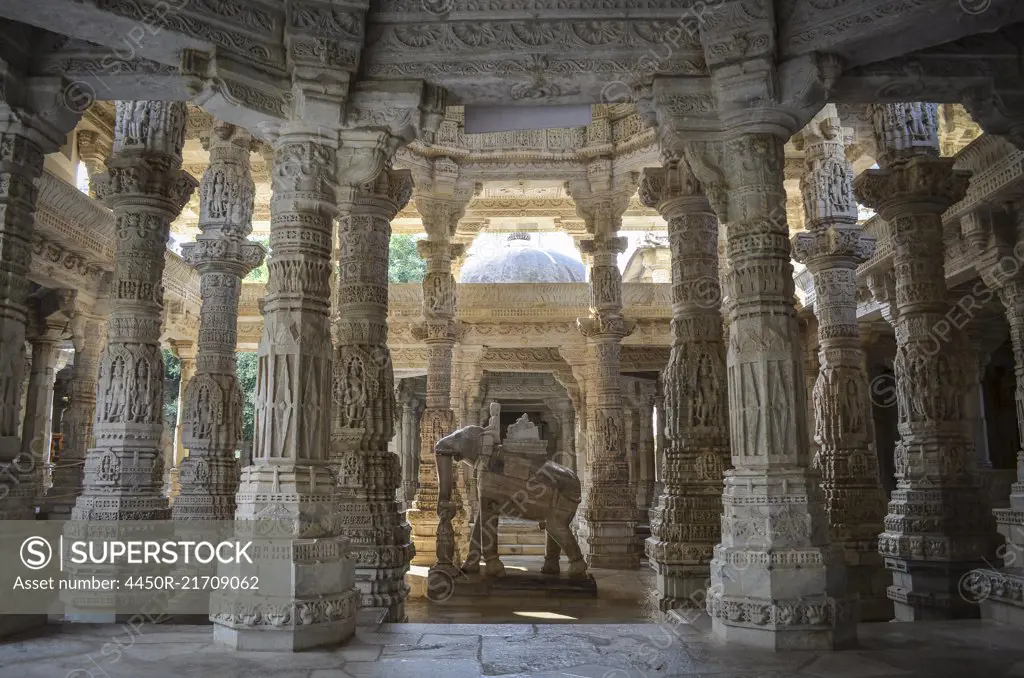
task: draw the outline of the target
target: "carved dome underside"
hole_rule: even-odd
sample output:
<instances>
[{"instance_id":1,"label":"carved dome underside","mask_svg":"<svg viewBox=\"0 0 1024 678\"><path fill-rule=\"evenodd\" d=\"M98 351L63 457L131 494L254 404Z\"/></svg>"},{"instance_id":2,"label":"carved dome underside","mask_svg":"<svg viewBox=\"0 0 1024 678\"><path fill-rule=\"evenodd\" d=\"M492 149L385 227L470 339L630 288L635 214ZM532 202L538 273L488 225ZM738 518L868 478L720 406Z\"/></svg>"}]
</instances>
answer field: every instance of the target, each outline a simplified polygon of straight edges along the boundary
<instances>
[{"instance_id":1,"label":"carved dome underside","mask_svg":"<svg viewBox=\"0 0 1024 678\"><path fill-rule=\"evenodd\" d=\"M479 251L468 256L461 270L460 283L577 283L585 281L585 269L582 263L562 253L532 246L528 233L512 233L502 247L495 250Z\"/></svg>"}]
</instances>

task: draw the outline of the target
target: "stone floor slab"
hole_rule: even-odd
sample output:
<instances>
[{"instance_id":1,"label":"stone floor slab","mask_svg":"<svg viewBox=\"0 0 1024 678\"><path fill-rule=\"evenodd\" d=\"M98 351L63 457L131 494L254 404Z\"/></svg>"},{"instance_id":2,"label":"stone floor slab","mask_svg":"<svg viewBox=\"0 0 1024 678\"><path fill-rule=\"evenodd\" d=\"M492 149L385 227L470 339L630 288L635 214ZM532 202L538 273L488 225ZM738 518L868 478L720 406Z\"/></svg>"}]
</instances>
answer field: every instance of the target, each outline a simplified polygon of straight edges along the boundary
<instances>
[{"instance_id":1,"label":"stone floor slab","mask_svg":"<svg viewBox=\"0 0 1024 678\"><path fill-rule=\"evenodd\" d=\"M884 678L1001 678L1005 676L1024 678L1024 651L1019 630L989 621L960 621L862 625L858 650L832 653L775 653L731 647L700 636L668 637L664 628L653 624L493 625L383 625L377 630L360 629L356 639L343 647L295 653L276 652L256 653L234 652L213 644L207 627L165 625L153 630L145 642L117 644L111 640L124 632L122 626L66 626L38 631L0 643L0 678L175 678L212 675L218 678L474 678Z\"/></svg>"}]
</instances>

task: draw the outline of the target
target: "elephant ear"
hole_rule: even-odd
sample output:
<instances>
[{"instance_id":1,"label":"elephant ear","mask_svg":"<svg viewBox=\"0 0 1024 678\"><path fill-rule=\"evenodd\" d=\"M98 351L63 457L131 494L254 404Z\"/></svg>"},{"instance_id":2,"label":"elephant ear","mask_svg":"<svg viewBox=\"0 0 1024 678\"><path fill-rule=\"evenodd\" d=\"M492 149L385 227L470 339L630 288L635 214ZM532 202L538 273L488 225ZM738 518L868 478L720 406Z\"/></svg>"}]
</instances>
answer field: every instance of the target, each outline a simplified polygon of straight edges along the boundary
<instances>
[{"instance_id":1,"label":"elephant ear","mask_svg":"<svg viewBox=\"0 0 1024 678\"><path fill-rule=\"evenodd\" d=\"M555 487L559 492L563 496L578 503L582 498L582 490L580 481L575 472L564 466L549 461L544 464L540 476L547 479L549 483Z\"/></svg>"}]
</instances>

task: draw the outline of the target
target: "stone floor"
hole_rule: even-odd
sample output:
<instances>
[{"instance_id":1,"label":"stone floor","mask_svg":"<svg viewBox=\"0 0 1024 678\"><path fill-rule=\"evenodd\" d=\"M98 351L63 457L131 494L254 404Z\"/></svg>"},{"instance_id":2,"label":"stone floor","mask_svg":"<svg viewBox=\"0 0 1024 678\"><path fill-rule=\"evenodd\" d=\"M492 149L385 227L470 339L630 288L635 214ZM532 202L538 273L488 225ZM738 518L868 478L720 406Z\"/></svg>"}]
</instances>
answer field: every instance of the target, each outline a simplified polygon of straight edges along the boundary
<instances>
[{"instance_id":1,"label":"stone floor","mask_svg":"<svg viewBox=\"0 0 1024 678\"><path fill-rule=\"evenodd\" d=\"M770 653L722 646L708 641L701 631L687 626L675 636L669 628L653 624L386 624L358 629L356 638L342 648L296 653L236 653L212 645L210 626L147 625L134 631L117 625L70 625L52 627L0 644L0 678L246 678L254 676L269 678L477 678L485 676L508 678L699 678L981 678L1024 677L1024 646L1019 629L983 621L862 624L859 649L833 653Z\"/></svg>"},{"instance_id":2,"label":"stone floor","mask_svg":"<svg viewBox=\"0 0 1024 678\"><path fill-rule=\"evenodd\" d=\"M644 623L658 620L660 616L654 596L655 573L647 567L631 571L596 569L589 570L597 581L598 599L588 598L528 597L512 599L506 597L466 598L456 595L444 601L432 601L423 596L428 568L413 567L408 577L414 596L407 602L407 611L410 622L501 624L540 622L549 623ZM502 560L507 571L522 571L539 572L544 558L533 556L503 556ZM460 583L456 580L455 589L457 594ZM567 566L563 557L562 568Z\"/></svg>"}]
</instances>

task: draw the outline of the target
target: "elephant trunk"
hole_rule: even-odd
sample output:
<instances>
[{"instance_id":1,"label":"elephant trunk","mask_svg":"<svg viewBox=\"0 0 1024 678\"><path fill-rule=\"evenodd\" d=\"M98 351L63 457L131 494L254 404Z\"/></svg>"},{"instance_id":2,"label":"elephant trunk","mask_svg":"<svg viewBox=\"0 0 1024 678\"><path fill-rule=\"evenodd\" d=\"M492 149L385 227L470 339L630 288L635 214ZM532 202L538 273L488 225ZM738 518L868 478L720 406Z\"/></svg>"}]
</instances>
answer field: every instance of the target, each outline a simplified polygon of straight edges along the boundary
<instances>
[{"instance_id":1,"label":"elephant trunk","mask_svg":"<svg viewBox=\"0 0 1024 678\"><path fill-rule=\"evenodd\" d=\"M451 502L453 478L453 457L449 454L436 454L436 463L438 479L438 502Z\"/></svg>"}]
</instances>

